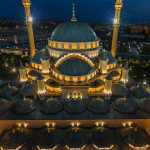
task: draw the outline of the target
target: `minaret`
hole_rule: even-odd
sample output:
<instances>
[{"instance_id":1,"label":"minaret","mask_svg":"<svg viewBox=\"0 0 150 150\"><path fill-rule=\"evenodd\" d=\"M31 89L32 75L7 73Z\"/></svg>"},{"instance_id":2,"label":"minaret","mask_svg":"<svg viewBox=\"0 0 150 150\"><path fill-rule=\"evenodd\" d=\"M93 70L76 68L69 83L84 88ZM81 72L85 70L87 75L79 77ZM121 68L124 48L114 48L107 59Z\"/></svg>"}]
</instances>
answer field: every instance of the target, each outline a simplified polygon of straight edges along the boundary
<instances>
[{"instance_id":1,"label":"minaret","mask_svg":"<svg viewBox=\"0 0 150 150\"><path fill-rule=\"evenodd\" d=\"M32 28L33 23L31 15L30 8L31 3L30 0L24 0L22 1L25 9L26 20L26 24L28 29L28 33L30 46L31 52L31 57L33 57L35 53L35 46L34 39L33 30L33 26Z\"/></svg>"},{"instance_id":2,"label":"minaret","mask_svg":"<svg viewBox=\"0 0 150 150\"><path fill-rule=\"evenodd\" d=\"M116 11L115 12L115 17L113 27L114 27L113 32L112 45L111 49L111 53L113 56L114 58L116 54L116 47L118 35L118 31L120 24L120 17L121 9L123 5L122 0L116 0L115 7Z\"/></svg>"},{"instance_id":3,"label":"minaret","mask_svg":"<svg viewBox=\"0 0 150 150\"><path fill-rule=\"evenodd\" d=\"M75 4L71 4L73 5L73 12L72 10L73 14L73 18L72 16L71 21L77 21L76 17L75 16L75 9L74 8Z\"/></svg>"}]
</instances>

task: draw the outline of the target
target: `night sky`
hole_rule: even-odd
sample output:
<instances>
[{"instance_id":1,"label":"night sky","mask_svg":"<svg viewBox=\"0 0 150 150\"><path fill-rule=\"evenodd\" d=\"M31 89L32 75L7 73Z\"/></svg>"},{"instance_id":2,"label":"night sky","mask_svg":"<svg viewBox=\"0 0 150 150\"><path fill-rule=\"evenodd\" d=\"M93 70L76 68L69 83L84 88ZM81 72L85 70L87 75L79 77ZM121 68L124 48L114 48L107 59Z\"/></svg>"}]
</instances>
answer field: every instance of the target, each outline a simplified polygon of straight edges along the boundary
<instances>
[{"instance_id":1,"label":"night sky","mask_svg":"<svg viewBox=\"0 0 150 150\"><path fill-rule=\"evenodd\" d=\"M31 12L34 19L43 19L56 20L60 20L67 21L71 19L72 15L72 3L75 3L76 17L78 21L97 22L107 22L111 23L114 18L115 9L114 6L116 0L31 0L32 5L31 6ZM121 23L144 23L146 20L148 24L149 22L150 24L150 0L124 0L123 3L124 4L121 13ZM4 0L6 1L1 1L0 10L0 17L8 17L16 19L25 19L24 8L22 4L22 0Z\"/></svg>"}]
</instances>

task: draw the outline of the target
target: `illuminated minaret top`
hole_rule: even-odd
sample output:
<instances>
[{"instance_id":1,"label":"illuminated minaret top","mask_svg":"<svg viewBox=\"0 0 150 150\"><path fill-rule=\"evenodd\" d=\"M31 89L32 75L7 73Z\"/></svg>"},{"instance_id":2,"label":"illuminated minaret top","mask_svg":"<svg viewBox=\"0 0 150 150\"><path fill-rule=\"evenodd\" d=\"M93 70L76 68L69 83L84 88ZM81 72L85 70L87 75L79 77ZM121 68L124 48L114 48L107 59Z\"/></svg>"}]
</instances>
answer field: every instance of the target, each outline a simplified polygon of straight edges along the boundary
<instances>
[{"instance_id":1,"label":"illuminated minaret top","mask_svg":"<svg viewBox=\"0 0 150 150\"><path fill-rule=\"evenodd\" d=\"M116 11L115 12L115 17L113 27L114 27L113 32L112 45L111 49L111 53L115 58L116 52L116 47L118 35L118 31L120 24L120 17L121 9L123 5L122 0L116 0L115 7Z\"/></svg>"},{"instance_id":2,"label":"illuminated minaret top","mask_svg":"<svg viewBox=\"0 0 150 150\"><path fill-rule=\"evenodd\" d=\"M77 21L76 17L75 16L75 9L74 8L75 4L71 4L73 5L73 12L72 10L73 14L73 18L72 16L71 21Z\"/></svg>"},{"instance_id":3,"label":"illuminated minaret top","mask_svg":"<svg viewBox=\"0 0 150 150\"><path fill-rule=\"evenodd\" d=\"M34 38L32 24L33 26L33 21L32 20L30 8L31 4L30 0L24 0L22 1L25 9L26 21L27 26L28 30L29 40L31 52L31 57L33 57L35 53L35 47Z\"/></svg>"}]
</instances>

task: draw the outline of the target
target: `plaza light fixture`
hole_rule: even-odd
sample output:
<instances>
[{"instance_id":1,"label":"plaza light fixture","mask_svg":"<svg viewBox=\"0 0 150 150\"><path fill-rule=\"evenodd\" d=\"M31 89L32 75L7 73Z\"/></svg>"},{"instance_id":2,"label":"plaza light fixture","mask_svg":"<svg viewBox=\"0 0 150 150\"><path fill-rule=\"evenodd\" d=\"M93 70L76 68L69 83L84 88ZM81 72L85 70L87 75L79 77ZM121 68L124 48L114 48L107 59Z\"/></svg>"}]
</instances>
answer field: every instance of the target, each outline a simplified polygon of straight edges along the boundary
<instances>
[{"instance_id":1,"label":"plaza light fixture","mask_svg":"<svg viewBox=\"0 0 150 150\"><path fill-rule=\"evenodd\" d=\"M17 70L14 68L11 70L14 72Z\"/></svg>"}]
</instances>

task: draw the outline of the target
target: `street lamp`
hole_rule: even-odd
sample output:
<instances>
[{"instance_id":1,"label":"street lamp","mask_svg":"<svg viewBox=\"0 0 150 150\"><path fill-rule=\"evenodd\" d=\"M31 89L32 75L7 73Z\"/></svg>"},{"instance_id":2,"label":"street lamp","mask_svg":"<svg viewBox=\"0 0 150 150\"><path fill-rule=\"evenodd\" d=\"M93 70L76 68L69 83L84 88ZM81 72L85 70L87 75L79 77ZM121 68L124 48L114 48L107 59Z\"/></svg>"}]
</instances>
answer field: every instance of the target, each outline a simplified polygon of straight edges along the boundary
<instances>
[{"instance_id":1,"label":"street lamp","mask_svg":"<svg viewBox=\"0 0 150 150\"><path fill-rule=\"evenodd\" d=\"M14 67L12 71L15 72L16 70Z\"/></svg>"}]
</instances>

